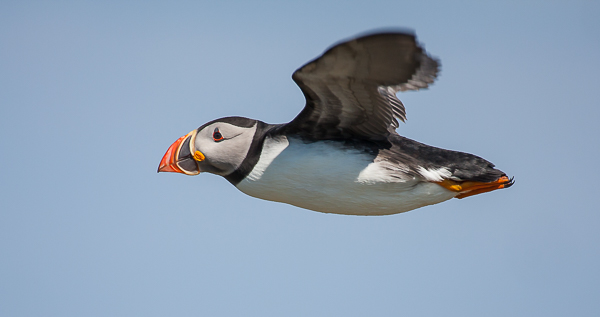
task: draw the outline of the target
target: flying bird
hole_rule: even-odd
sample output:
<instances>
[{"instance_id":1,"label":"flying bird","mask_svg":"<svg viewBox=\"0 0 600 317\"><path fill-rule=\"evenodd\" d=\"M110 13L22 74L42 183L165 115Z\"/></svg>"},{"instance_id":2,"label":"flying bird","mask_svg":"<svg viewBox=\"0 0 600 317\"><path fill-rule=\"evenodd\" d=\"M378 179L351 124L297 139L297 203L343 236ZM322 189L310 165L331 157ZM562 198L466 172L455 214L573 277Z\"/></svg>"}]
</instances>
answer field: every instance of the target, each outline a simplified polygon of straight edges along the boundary
<instances>
[{"instance_id":1,"label":"flying bird","mask_svg":"<svg viewBox=\"0 0 600 317\"><path fill-rule=\"evenodd\" d=\"M399 135L395 130L399 126L397 120L406 121L405 107L395 94L400 91L425 89L434 82L439 70L439 61L426 53L411 32L387 32L366 35L336 44L317 57L294 72L292 78L300 88L306 99L306 106L293 120L285 124L271 124L243 117L225 117L208 122L174 142L161 160L158 171L195 175L205 172L221 175L245 194L262 199L285 203L319 212L356 215L383 215L399 213L457 198L463 198L512 186L513 180L487 160L471 154L432 147Z\"/></svg>"}]
</instances>

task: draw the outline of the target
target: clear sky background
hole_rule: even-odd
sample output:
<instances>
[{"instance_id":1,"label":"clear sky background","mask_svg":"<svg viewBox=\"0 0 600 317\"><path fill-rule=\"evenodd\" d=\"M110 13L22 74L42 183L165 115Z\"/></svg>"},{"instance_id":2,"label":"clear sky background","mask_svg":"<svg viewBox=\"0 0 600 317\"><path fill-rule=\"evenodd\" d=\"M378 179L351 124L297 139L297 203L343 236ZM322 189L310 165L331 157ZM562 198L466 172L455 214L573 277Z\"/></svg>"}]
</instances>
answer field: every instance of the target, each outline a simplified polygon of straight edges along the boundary
<instances>
[{"instance_id":1,"label":"clear sky background","mask_svg":"<svg viewBox=\"0 0 600 317\"><path fill-rule=\"evenodd\" d=\"M168 1L0 1L0 304L0 316L600 316L600 210L599 206L600 106L600 6L598 1L471 1L318 1L287 2ZM517 180L514 188L452 201L396 215L375 217L329 215L245 196L221 177L155 173L162 155L173 141L205 122L222 116L239 115L274 123L288 122L304 107L303 95L291 79L292 72L339 40L380 27L406 27L414 29L428 52L442 60L441 76L429 90L399 94L408 111L408 123L400 125L399 133L427 144L481 155Z\"/></svg>"}]
</instances>

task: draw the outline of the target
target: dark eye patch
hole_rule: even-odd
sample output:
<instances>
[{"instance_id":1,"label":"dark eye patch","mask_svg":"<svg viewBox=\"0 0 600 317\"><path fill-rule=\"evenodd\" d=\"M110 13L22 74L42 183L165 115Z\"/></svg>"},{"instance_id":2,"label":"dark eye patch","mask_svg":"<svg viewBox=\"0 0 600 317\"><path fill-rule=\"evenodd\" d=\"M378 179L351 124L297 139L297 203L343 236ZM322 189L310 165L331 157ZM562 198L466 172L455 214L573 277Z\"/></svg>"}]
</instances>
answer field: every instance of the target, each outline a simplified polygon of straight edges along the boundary
<instances>
[{"instance_id":1,"label":"dark eye patch","mask_svg":"<svg viewBox=\"0 0 600 317\"><path fill-rule=\"evenodd\" d=\"M222 141L224 138L220 132L218 128L215 128L214 132L213 133L213 137L214 141L219 142L217 141Z\"/></svg>"}]
</instances>

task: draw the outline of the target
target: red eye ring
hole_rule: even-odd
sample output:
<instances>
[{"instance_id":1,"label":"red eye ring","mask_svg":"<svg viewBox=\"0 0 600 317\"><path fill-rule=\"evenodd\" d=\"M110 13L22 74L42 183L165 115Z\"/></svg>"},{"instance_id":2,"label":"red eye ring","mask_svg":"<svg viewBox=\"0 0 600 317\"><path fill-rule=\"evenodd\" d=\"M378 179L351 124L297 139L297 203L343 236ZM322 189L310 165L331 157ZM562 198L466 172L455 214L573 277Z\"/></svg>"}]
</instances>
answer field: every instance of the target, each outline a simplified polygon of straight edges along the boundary
<instances>
[{"instance_id":1,"label":"red eye ring","mask_svg":"<svg viewBox=\"0 0 600 317\"><path fill-rule=\"evenodd\" d=\"M214 132L213 133L213 139L216 143L217 142L224 140L224 138L220 132L218 128L215 128Z\"/></svg>"}]
</instances>

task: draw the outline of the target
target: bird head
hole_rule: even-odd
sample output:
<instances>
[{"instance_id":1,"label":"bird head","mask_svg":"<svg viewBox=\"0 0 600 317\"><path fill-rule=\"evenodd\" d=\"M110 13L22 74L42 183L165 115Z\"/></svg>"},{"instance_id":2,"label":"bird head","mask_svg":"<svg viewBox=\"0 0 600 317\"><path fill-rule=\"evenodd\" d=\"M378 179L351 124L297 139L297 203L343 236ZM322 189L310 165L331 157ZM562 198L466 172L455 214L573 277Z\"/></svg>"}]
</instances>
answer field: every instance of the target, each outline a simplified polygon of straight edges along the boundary
<instances>
[{"instance_id":1,"label":"bird head","mask_svg":"<svg viewBox=\"0 0 600 317\"><path fill-rule=\"evenodd\" d=\"M158 172L175 172L190 175L196 175L202 172L207 172L224 176L231 174L240 166L246 157L256 131L257 121L251 119L239 117L228 117L211 121L181 137L171 145L163 157L158 168Z\"/></svg>"}]
</instances>

